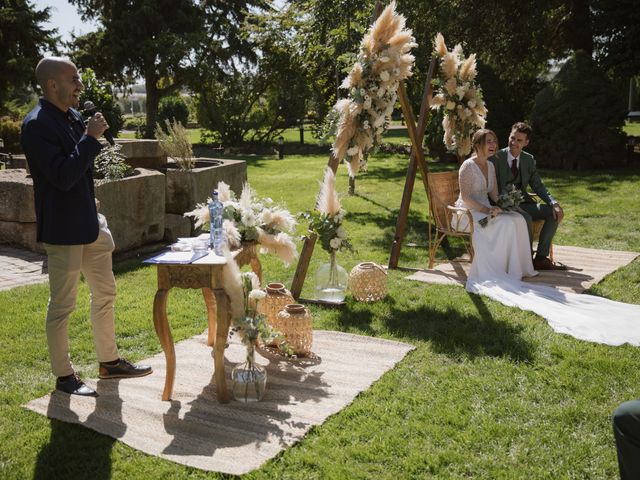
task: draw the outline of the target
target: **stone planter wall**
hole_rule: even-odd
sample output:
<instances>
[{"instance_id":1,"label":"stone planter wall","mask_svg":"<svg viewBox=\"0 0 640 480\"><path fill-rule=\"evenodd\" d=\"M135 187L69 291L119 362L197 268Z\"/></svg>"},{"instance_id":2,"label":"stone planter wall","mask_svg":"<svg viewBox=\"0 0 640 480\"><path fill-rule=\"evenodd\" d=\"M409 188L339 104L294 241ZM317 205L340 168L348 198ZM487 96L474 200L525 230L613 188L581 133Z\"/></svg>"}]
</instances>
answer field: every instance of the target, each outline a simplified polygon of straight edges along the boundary
<instances>
[{"instance_id":1,"label":"stone planter wall","mask_svg":"<svg viewBox=\"0 0 640 480\"><path fill-rule=\"evenodd\" d=\"M164 188L165 178L159 171L138 168L134 176L115 181L97 181L95 192L96 196L100 201L100 212L106 217L115 242L116 252L126 251L150 243L160 242L164 237L165 218L164 206L165 202Z\"/></svg>"},{"instance_id":2,"label":"stone planter wall","mask_svg":"<svg viewBox=\"0 0 640 480\"><path fill-rule=\"evenodd\" d=\"M225 181L239 197L243 184L247 179L246 161L236 160L200 158L192 171L181 171L176 168L167 168L167 159L155 140L117 140L123 145L122 152L136 168L136 175L121 180L108 182L97 180L96 185L96 196L101 202L100 212L106 215L118 252L129 250L145 244L163 241L174 241L177 236L189 236L192 232L192 221L182 216L186 212L193 209L197 203L204 203L220 180ZM36 242L36 227L32 180L25 169L15 168L0 171L0 244L7 244L37 252L44 252L43 247ZM149 166L162 171L148 169L143 166Z\"/></svg>"},{"instance_id":3,"label":"stone planter wall","mask_svg":"<svg viewBox=\"0 0 640 480\"><path fill-rule=\"evenodd\" d=\"M44 253L44 247L36 242L37 229L36 224L32 179L28 177L25 169L0 170L0 244L7 244L37 252Z\"/></svg>"},{"instance_id":4,"label":"stone planter wall","mask_svg":"<svg viewBox=\"0 0 640 480\"><path fill-rule=\"evenodd\" d=\"M127 161L133 168L138 168L161 169L167 162L167 156L160 147L157 140L149 139L116 139L116 143L122 145L121 153L127 157Z\"/></svg>"},{"instance_id":5,"label":"stone planter wall","mask_svg":"<svg viewBox=\"0 0 640 480\"><path fill-rule=\"evenodd\" d=\"M197 203L204 203L220 181L226 182L239 197L243 183L247 181L246 162L238 160L197 158L196 168L187 171L176 168L168 168L162 169L166 176L166 213L182 214L193 209Z\"/></svg>"},{"instance_id":6,"label":"stone planter wall","mask_svg":"<svg viewBox=\"0 0 640 480\"><path fill-rule=\"evenodd\" d=\"M96 196L100 201L100 210L106 217L116 245L116 252L125 251L148 243L159 242L164 238L165 220L164 205L165 179L164 175L154 170L136 169L136 175L115 181L103 182L98 181L95 190ZM7 244L37 252L44 253L42 245L36 242L35 210L33 196L33 182L24 169L0 170L0 244Z\"/></svg>"}]
</instances>

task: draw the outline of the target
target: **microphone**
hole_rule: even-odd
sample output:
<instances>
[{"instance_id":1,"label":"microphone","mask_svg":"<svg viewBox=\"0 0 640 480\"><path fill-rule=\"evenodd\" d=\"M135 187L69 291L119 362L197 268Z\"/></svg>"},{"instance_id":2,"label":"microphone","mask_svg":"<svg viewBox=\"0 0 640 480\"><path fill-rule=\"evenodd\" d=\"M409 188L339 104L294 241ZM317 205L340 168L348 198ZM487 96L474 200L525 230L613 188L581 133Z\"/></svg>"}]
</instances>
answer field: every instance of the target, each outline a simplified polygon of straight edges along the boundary
<instances>
[{"instance_id":1,"label":"microphone","mask_svg":"<svg viewBox=\"0 0 640 480\"><path fill-rule=\"evenodd\" d=\"M83 114L88 117L93 116L98 110L94 103L91 101L86 101L83 105L84 109ZM112 134L111 134L108 129L103 132L103 137L107 140L110 145L115 145L114 139Z\"/></svg>"}]
</instances>

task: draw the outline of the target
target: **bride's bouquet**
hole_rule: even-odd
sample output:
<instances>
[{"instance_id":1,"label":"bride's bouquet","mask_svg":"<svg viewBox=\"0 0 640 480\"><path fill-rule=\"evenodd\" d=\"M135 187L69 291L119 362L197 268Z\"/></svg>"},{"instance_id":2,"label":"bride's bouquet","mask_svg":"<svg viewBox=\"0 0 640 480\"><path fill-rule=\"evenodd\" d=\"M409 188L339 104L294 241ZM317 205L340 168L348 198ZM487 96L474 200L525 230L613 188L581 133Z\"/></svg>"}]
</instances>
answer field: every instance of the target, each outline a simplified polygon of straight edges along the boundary
<instances>
[{"instance_id":1,"label":"bride's bouquet","mask_svg":"<svg viewBox=\"0 0 640 480\"><path fill-rule=\"evenodd\" d=\"M498 196L496 204L504 211L519 211L519 206L523 199L523 195L521 190L517 188L512 184L507 184L506 188ZM485 217L479 221L480 226L484 228L488 223L491 217Z\"/></svg>"}]
</instances>

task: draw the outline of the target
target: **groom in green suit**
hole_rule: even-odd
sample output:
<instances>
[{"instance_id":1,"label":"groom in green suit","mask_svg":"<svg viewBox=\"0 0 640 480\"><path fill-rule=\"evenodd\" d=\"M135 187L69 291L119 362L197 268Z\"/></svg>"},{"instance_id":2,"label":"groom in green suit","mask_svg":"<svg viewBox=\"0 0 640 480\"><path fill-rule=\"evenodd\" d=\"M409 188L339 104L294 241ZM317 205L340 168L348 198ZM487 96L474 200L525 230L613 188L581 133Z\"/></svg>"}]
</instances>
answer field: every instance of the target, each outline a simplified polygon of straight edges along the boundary
<instances>
[{"instance_id":1,"label":"groom in green suit","mask_svg":"<svg viewBox=\"0 0 640 480\"><path fill-rule=\"evenodd\" d=\"M553 237L564 216L563 210L559 203L551 196L541 179L537 170L534 156L522 150L528 145L532 130L530 126L523 122L517 122L512 126L508 147L498 151L490 160L494 165L496 173L499 193L504 191L508 184L512 184L522 191L524 201L520 204L521 212L527 223L530 241L533 242L533 233L532 224L533 220L544 220L544 224L540 234L536 255L533 261L533 265L536 270L565 270L566 266L554 264L549 258L549 254ZM536 203L528 192L529 188L545 203Z\"/></svg>"}]
</instances>

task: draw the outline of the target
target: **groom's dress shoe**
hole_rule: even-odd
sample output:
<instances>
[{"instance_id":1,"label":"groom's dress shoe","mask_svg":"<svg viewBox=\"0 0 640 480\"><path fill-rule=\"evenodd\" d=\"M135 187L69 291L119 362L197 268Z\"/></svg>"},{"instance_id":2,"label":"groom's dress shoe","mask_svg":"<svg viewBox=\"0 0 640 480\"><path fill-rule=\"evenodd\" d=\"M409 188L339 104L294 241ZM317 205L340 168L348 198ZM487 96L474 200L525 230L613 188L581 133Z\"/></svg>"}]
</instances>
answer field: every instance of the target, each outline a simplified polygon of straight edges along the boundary
<instances>
[{"instance_id":1,"label":"groom's dress shoe","mask_svg":"<svg viewBox=\"0 0 640 480\"><path fill-rule=\"evenodd\" d=\"M76 373L71 374L71 375L63 377L58 377L56 381L56 390L58 390L68 394L84 396L92 396L94 397L98 395L96 391L84 383Z\"/></svg>"},{"instance_id":2,"label":"groom's dress shoe","mask_svg":"<svg viewBox=\"0 0 640 480\"><path fill-rule=\"evenodd\" d=\"M549 258L545 257L537 257L533 259L533 266L535 270L567 270L567 267L565 265L557 264L553 263Z\"/></svg>"}]
</instances>

